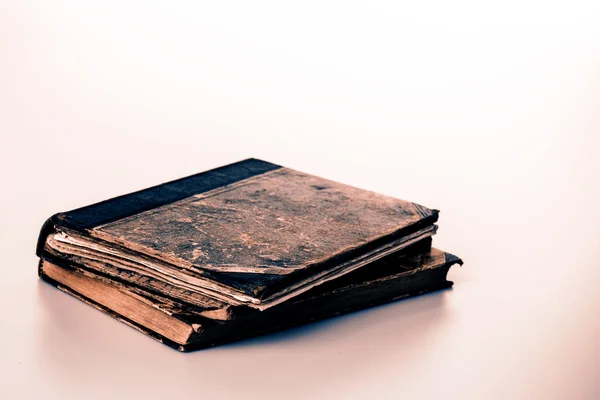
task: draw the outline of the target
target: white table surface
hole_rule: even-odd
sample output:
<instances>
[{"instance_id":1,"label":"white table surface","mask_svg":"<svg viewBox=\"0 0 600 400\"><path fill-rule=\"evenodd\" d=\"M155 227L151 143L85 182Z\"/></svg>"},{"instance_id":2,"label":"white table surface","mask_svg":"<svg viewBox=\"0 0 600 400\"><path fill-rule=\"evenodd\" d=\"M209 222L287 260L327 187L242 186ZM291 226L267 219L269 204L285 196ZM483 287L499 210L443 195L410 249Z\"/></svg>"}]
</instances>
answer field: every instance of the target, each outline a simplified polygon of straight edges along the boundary
<instances>
[{"instance_id":1,"label":"white table surface","mask_svg":"<svg viewBox=\"0 0 600 400\"><path fill-rule=\"evenodd\" d=\"M397 5L373 3L300 3L292 8L287 2L224 4L172 3L4 1L0 7L0 174L2 190L0 224L0 399L228 398L235 399L305 398L600 399L600 160L600 11L598 2L503 2L494 7L466 1ZM35 242L43 220L53 214L248 157L256 157L442 210L435 246L463 257L466 266L452 268L453 289L210 350L182 355L39 281L36 274Z\"/></svg>"}]
</instances>

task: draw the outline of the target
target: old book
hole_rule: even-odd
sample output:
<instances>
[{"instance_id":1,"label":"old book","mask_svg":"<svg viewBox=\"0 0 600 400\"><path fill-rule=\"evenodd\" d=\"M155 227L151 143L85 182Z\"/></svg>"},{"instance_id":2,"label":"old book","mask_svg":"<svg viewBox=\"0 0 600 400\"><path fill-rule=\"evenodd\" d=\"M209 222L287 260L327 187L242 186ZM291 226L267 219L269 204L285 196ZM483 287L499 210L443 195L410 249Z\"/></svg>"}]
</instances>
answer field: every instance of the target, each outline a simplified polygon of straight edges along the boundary
<instances>
[{"instance_id":1,"label":"old book","mask_svg":"<svg viewBox=\"0 0 600 400\"><path fill-rule=\"evenodd\" d=\"M438 211L410 202L374 193L255 159L243 161L53 216L42 227L37 246L40 277L114 317L171 346L183 350L206 347L293 326L408 296L448 287L446 276L449 267L461 260L431 247L431 237L435 234Z\"/></svg>"},{"instance_id":2,"label":"old book","mask_svg":"<svg viewBox=\"0 0 600 400\"><path fill-rule=\"evenodd\" d=\"M198 307L175 302L169 299L138 288L131 287L78 267L62 267L45 260L40 261L40 276L60 289L101 310L115 318L168 345L182 351L199 349L284 329L317 320L366 308L391 301L449 287L453 284L445 278L449 268L454 264L462 264L461 260L454 256L436 249L427 249L422 245L413 247L403 254L397 254L373 262L369 267L357 270L342 277L313 288L294 298L263 311L251 309L233 319L222 321L203 314Z\"/></svg>"},{"instance_id":3,"label":"old book","mask_svg":"<svg viewBox=\"0 0 600 400\"><path fill-rule=\"evenodd\" d=\"M181 302L212 310L215 318L229 319L231 308L241 306L264 310L291 299L321 284L333 280L432 236L435 232L438 212L414 203L374 193L255 159L243 161L54 216L43 225L36 251L40 258L58 266L79 265L100 276Z\"/></svg>"}]
</instances>

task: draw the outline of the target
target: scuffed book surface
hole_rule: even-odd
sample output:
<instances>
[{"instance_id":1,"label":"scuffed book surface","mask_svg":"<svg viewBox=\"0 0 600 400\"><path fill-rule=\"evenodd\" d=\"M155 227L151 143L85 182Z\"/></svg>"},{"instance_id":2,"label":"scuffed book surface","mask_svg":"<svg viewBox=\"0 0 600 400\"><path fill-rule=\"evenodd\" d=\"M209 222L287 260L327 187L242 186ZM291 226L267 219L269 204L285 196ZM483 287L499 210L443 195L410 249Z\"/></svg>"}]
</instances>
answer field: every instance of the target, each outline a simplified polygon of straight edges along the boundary
<instances>
[{"instance_id":1,"label":"scuffed book surface","mask_svg":"<svg viewBox=\"0 0 600 400\"><path fill-rule=\"evenodd\" d=\"M140 273L144 279L154 279L160 284L171 284L179 290L194 289L216 301L258 304L267 297L283 301L311 288L313 284L325 282L434 234L437 211L405 201L363 190L258 160L251 159L56 216L44 228L40 240L43 244L38 252L54 261L67 257L72 261L91 265L114 275L126 273ZM55 233L48 244L44 238Z\"/></svg>"},{"instance_id":2,"label":"scuffed book surface","mask_svg":"<svg viewBox=\"0 0 600 400\"><path fill-rule=\"evenodd\" d=\"M422 219L423 208L419 209L412 203L334 182L286 168L281 168L260 175L117 221L97 227L98 236L136 250L156 254L168 261L177 262L194 268L225 273L245 273L285 275L395 232ZM425 210L431 216L433 211Z\"/></svg>"}]
</instances>

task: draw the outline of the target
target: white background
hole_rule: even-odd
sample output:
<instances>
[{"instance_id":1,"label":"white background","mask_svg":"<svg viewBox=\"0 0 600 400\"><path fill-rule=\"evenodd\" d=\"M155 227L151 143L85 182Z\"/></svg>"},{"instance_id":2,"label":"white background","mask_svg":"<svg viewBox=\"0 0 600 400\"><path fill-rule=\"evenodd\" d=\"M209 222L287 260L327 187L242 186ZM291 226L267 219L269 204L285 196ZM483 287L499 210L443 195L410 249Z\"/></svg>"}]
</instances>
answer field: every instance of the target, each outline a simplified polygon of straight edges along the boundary
<instances>
[{"instance_id":1,"label":"white background","mask_svg":"<svg viewBox=\"0 0 600 400\"><path fill-rule=\"evenodd\" d=\"M600 398L600 187L600 2L511 1L319 2L144 2L0 1L0 257L0 398L234 398L239 399L318 398L595 399ZM442 210L435 246L464 257L465 267L452 269L453 289L284 332L192 354L178 354L36 279L35 241L43 220L52 214L249 157L258 158Z\"/></svg>"}]
</instances>

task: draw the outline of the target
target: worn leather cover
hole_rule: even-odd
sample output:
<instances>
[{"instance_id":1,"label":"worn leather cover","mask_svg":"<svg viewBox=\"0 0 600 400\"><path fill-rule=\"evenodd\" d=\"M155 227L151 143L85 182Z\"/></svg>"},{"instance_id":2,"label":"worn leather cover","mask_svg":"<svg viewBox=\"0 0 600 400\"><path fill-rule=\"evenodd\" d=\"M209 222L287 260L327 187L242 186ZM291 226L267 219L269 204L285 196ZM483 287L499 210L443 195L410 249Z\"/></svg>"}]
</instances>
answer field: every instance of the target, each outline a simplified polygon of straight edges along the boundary
<instances>
[{"instance_id":1,"label":"worn leather cover","mask_svg":"<svg viewBox=\"0 0 600 400\"><path fill-rule=\"evenodd\" d=\"M422 244L413 247L393 260L378 261L372 268L359 270L307 292L290 301L264 311L254 310L230 321L218 321L195 315L192 310L180 309L164 309L168 314L189 325L194 325L196 331L185 344L176 343L157 333L99 304L41 273L40 275L44 280L118 320L167 345L181 351L196 350L281 330L330 317L347 313L400 299L450 287L453 283L445 278L449 268L455 264L462 264L461 260L455 256L436 249L424 250ZM135 291L134 296L143 296L145 292ZM153 302L152 294L146 293Z\"/></svg>"},{"instance_id":2,"label":"worn leather cover","mask_svg":"<svg viewBox=\"0 0 600 400\"><path fill-rule=\"evenodd\" d=\"M249 159L68 212L54 215L44 224L38 241L37 254L42 258L59 265L65 261L43 250L47 236L59 229L68 229L118 248L126 249L170 264L190 274L198 274L260 299L308 277L354 259L367 252L433 225L437 221L438 211L415 204L306 174L260 160Z\"/></svg>"}]
</instances>

